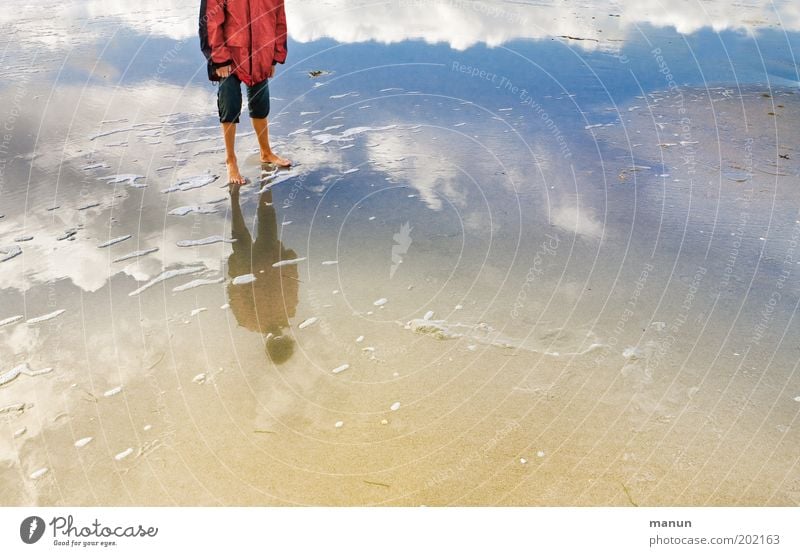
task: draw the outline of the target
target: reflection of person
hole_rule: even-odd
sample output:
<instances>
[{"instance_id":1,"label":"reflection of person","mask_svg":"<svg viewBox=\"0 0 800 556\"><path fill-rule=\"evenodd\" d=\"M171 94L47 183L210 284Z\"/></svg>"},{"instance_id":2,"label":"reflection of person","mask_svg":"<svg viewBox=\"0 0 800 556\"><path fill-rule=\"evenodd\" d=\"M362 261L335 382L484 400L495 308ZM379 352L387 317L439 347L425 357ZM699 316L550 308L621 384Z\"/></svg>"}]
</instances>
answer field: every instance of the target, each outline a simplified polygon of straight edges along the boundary
<instances>
[{"instance_id":1,"label":"reflection of person","mask_svg":"<svg viewBox=\"0 0 800 556\"><path fill-rule=\"evenodd\" d=\"M199 27L201 48L208 62L208 75L210 80L219 82L217 101L226 150L226 160L229 182L235 184L246 183L239 170L234 146L236 129L242 105L241 83L246 83L249 113L259 142L262 162L283 166L291 165L290 161L273 153L269 143L267 116L270 108L268 80L274 75L275 64L285 62L287 54L287 28L283 0L201 0Z\"/></svg>"},{"instance_id":2,"label":"reflection of person","mask_svg":"<svg viewBox=\"0 0 800 556\"><path fill-rule=\"evenodd\" d=\"M267 354L274 363L278 364L287 360L293 353L294 343L290 336L281 330L289 325L289 319L294 317L298 301L298 272L296 264L276 267L271 266L278 261L298 258L295 252L284 248L278 237L277 213L272 205L272 194L270 190L265 191L259 198L257 213L257 236L254 243L244 220L240 204L238 187L231 187L233 251L228 260L228 273L231 279L251 273L257 279L251 283L235 285L229 280L227 289L230 306L240 326L265 335Z\"/></svg>"}]
</instances>

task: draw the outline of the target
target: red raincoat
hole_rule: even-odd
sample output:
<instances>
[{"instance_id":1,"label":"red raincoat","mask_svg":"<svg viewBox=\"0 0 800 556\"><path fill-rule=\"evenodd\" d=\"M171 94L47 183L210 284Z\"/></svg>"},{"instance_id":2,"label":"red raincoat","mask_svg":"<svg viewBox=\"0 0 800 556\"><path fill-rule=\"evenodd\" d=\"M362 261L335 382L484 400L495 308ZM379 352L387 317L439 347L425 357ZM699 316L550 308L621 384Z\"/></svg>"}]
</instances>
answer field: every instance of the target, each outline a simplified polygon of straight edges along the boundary
<instances>
[{"instance_id":1,"label":"red raincoat","mask_svg":"<svg viewBox=\"0 0 800 556\"><path fill-rule=\"evenodd\" d=\"M241 81L248 85L253 85L267 79L273 64L285 62L287 54L287 29L283 0L201 0L199 23L199 31L201 48L208 62L208 75L210 80L219 81L220 77L216 75L215 69L231 64L233 71Z\"/></svg>"}]
</instances>

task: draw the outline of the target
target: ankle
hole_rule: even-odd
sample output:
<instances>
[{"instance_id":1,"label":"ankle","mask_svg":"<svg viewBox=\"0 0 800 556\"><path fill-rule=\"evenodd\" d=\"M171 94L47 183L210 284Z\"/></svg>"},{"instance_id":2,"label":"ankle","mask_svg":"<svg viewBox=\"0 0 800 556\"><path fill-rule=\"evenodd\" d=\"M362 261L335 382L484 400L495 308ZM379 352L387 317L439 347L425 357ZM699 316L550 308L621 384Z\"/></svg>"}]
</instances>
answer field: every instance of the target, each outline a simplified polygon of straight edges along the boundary
<instances>
[{"instance_id":1,"label":"ankle","mask_svg":"<svg viewBox=\"0 0 800 556\"><path fill-rule=\"evenodd\" d=\"M226 164L228 165L232 165L230 164L236 165L237 163L237 158L234 156L230 157L227 157L226 160Z\"/></svg>"}]
</instances>

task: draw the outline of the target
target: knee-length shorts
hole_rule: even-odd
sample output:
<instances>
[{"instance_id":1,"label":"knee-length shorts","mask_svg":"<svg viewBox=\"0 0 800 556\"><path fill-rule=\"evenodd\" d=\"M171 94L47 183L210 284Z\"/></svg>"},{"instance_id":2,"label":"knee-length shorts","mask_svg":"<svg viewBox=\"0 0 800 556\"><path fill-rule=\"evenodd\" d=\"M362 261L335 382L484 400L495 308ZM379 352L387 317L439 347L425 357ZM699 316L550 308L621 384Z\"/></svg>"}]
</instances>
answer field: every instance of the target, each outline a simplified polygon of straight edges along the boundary
<instances>
[{"instance_id":1,"label":"knee-length shorts","mask_svg":"<svg viewBox=\"0 0 800 556\"><path fill-rule=\"evenodd\" d=\"M242 107L242 101L241 80L232 72L228 77L222 79L219 83L217 94L217 100L220 122L227 123L239 123L239 118ZM262 119L268 117L270 106L268 80L266 79L247 88L248 110L251 118Z\"/></svg>"}]
</instances>

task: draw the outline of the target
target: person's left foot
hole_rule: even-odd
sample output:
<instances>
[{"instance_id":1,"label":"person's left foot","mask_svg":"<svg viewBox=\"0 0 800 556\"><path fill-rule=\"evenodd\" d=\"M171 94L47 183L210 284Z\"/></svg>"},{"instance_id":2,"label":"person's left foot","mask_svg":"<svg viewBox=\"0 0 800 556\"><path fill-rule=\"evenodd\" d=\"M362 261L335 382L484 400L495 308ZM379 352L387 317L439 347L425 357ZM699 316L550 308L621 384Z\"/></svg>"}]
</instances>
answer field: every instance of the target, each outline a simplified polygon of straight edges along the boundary
<instances>
[{"instance_id":1,"label":"person's left foot","mask_svg":"<svg viewBox=\"0 0 800 556\"><path fill-rule=\"evenodd\" d=\"M266 163L273 164L280 167L289 167L292 165L291 161L285 158L279 156L273 153L269 153L271 154L263 155L262 153L261 160L262 163Z\"/></svg>"}]
</instances>

